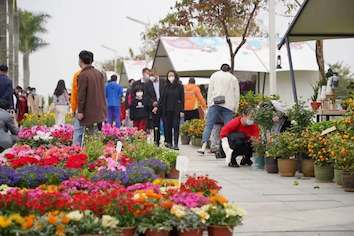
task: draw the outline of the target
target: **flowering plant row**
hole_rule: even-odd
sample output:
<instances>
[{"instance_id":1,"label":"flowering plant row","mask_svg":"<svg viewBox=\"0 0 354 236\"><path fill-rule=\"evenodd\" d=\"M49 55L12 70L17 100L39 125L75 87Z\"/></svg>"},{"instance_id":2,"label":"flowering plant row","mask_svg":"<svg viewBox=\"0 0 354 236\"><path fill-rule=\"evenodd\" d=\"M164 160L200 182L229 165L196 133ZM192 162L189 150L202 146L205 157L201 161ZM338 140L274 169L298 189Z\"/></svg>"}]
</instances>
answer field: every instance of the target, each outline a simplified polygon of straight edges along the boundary
<instances>
[{"instance_id":1,"label":"flowering plant row","mask_svg":"<svg viewBox=\"0 0 354 236\"><path fill-rule=\"evenodd\" d=\"M117 235L120 227L137 227L139 232L144 232L148 229L155 230L170 230L175 227L182 231L191 228L204 227L208 225L233 226L240 225L245 213L235 205L228 203L227 199L217 193L220 188L215 181L208 177L190 176L196 180L207 179L209 183L215 184L216 189L206 195L199 192L202 188L193 188L200 185L196 183L186 183L180 191L175 187L179 184L174 181L157 180L153 182L134 185L126 188L115 181L93 181L82 177L67 180L58 185L41 185L35 189L28 189L12 188L5 185L0 185L0 229L1 235L16 235L21 234L48 235L113 234Z\"/></svg>"}]
</instances>

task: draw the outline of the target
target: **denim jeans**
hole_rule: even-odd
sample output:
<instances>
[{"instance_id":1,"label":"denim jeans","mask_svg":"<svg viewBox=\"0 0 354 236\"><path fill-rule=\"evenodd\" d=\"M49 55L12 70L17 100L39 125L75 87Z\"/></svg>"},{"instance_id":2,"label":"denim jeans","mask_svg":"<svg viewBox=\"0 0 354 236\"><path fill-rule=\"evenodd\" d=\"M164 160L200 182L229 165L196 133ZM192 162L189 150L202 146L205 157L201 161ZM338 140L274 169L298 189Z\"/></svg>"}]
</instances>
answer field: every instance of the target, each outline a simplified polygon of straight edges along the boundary
<instances>
[{"instance_id":1,"label":"denim jeans","mask_svg":"<svg viewBox=\"0 0 354 236\"><path fill-rule=\"evenodd\" d=\"M82 147L83 136L85 127L84 126L80 126L79 120L78 119L76 114L74 122L74 130L73 145L78 144Z\"/></svg>"},{"instance_id":2,"label":"denim jeans","mask_svg":"<svg viewBox=\"0 0 354 236\"><path fill-rule=\"evenodd\" d=\"M219 113L221 113L224 121L224 126L232 120L233 113L232 111L228 109L217 105L214 105L210 107L207 116L207 123L204 130L202 142L205 143L209 141L210 135L213 128L217 120Z\"/></svg>"},{"instance_id":3,"label":"denim jeans","mask_svg":"<svg viewBox=\"0 0 354 236\"><path fill-rule=\"evenodd\" d=\"M120 120L121 107L119 106L108 106L108 122L109 124L113 124L113 116L115 120L115 126L118 128L120 128L121 125Z\"/></svg>"}]
</instances>

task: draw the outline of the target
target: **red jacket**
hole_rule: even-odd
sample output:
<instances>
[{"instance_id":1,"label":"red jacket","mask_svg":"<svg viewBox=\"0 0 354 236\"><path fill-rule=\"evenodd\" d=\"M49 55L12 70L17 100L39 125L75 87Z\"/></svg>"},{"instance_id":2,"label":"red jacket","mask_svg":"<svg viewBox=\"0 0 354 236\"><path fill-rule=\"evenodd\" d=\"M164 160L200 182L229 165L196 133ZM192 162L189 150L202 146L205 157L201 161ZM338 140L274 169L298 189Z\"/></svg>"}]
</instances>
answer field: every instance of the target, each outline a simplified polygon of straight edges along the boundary
<instances>
[{"instance_id":1,"label":"red jacket","mask_svg":"<svg viewBox=\"0 0 354 236\"><path fill-rule=\"evenodd\" d=\"M251 136L257 138L259 137L259 128L257 124L254 124L250 126L244 126L241 122L241 120L242 116L239 116L231 121L223 127L220 133L220 135L221 139L225 137L229 134L235 131L242 132L244 132L248 139L252 138L251 137Z\"/></svg>"}]
</instances>

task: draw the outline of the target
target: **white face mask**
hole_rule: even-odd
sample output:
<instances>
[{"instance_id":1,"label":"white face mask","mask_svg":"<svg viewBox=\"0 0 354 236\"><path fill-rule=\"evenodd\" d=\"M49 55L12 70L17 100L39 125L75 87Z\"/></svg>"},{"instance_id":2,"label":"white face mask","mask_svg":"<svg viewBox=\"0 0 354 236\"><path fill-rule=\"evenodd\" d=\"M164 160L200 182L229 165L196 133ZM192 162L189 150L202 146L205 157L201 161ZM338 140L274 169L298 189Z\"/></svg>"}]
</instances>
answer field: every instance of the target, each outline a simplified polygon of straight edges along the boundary
<instances>
[{"instance_id":1,"label":"white face mask","mask_svg":"<svg viewBox=\"0 0 354 236\"><path fill-rule=\"evenodd\" d=\"M168 77L168 79L172 84L175 78L176 77L174 77Z\"/></svg>"},{"instance_id":2,"label":"white face mask","mask_svg":"<svg viewBox=\"0 0 354 236\"><path fill-rule=\"evenodd\" d=\"M138 92L137 91L136 96L141 98L142 96L143 98L143 92Z\"/></svg>"},{"instance_id":3,"label":"white face mask","mask_svg":"<svg viewBox=\"0 0 354 236\"><path fill-rule=\"evenodd\" d=\"M153 83L156 79L156 77L154 76L150 76L150 79Z\"/></svg>"}]
</instances>

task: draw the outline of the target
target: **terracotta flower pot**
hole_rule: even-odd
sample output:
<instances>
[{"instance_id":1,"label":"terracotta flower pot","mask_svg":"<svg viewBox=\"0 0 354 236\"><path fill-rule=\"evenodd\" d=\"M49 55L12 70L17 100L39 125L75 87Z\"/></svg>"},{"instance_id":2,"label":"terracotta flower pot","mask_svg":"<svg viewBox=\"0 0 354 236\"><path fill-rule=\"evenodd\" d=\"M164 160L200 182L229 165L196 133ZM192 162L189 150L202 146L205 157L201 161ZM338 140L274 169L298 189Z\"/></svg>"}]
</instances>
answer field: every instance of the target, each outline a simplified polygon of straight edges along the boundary
<instances>
[{"instance_id":1,"label":"terracotta flower pot","mask_svg":"<svg viewBox=\"0 0 354 236\"><path fill-rule=\"evenodd\" d=\"M233 234L233 226L229 227L225 226L214 226L210 225L212 226L208 226L208 230L209 236L232 236Z\"/></svg>"},{"instance_id":2,"label":"terracotta flower pot","mask_svg":"<svg viewBox=\"0 0 354 236\"><path fill-rule=\"evenodd\" d=\"M278 168L277 159L275 159L272 157L268 157L266 158L265 159L265 166L268 173L278 173Z\"/></svg>"},{"instance_id":3,"label":"terracotta flower pot","mask_svg":"<svg viewBox=\"0 0 354 236\"><path fill-rule=\"evenodd\" d=\"M164 172L160 173L158 176L158 178L162 179L166 179L165 178L166 173Z\"/></svg>"},{"instance_id":4,"label":"terracotta flower pot","mask_svg":"<svg viewBox=\"0 0 354 236\"><path fill-rule=\"evenodd\" d=\"M342 181L342 177L341 173L342 175L342 170L339 170L335 169L334 172L334 178L335 182L338 187L343 187Z\"/></svg>"},{"instance_id":5,"label":"terracotta flower pot","mask_svg":"<svg viewBox=\"0 0 354 236\"><path fill-rule=\"evenodd\" d=\"M297 160L295 159L278 159L278 167L280 176L285 177L294 177L297 169Z\"/></svg>"},{"instance_id":6,"label":"terracotta flower pot","mask_svg":"<svg viewBox=\"0 0 354 236\"><path fill-rule=\"evenodd\" d=\"M354 172L352 175L351 173L346 171L342 171L342 183L345 191L348 192L354 192Z\"/></svg>"},{"instance_id":7,"label":"terracotta flower pot","mask_svg":"<svg viewBox=\"0 0 354 236\"><path fill-rule=\"evenodd\" d=\"M316 176L314 174L314 160L310 159L303 159L301 162L302 169L304 177L312 177Z\"/></svg>"},{"instance_id":8,"label":"terracotta flower pot","mask_svg":"<svg viewBox=\"0 0 354 236\"><path fill-rule=\"evenodd\" d=\"M191 141L191 137L186 135L181 135L181 141L182 145L189 145L190 141Z\"/></svg>"},{"instance_id":9,"label":"terracotta flower pot","mask_svg":"<svg viewBox=\"0 0 354 236\"><path fill-rule=\"evenodd\" d=\"M314 171L317 182L327 183L328 182L332 182L332 181L334 177L334 167L332 166L322 166L314 165Z\"/></svg>"},{"instance_id":10,"label":"terracotta flower pot","mask_svg":"<svg viewBox=\"0 0 354 236\"><path fill-rule=\"evenodd\" d=\"M178 179L179 177L179 171L175 169L177 168L175 167L176 166L172 167L170 173L166 176L170 179Z\"/></svg>"},{"instance_id":11,"label":"terracotta flower pot","mask_svg":"<svg viewBox=\"0 0 354 236\"><path fill-rule=\"evenodd\" d=\"M185 229L182 233L182 231L179 231L178 234L180 236L202 236L203 234L204 229L202 228L187 228L189 229Z\"/></svg>"},{"instance_id":12,"label":"terracotta flower pot","mask_svg":"<svg viewBox=\"0 0 354 236\"><path fill-rule=\"evenodd\" d=\"M147 235L145 236L168 236L170 235L170 231L163 231L165 230L157 231L148 229L145 234Z\"/></svg>"}]
</instances>

